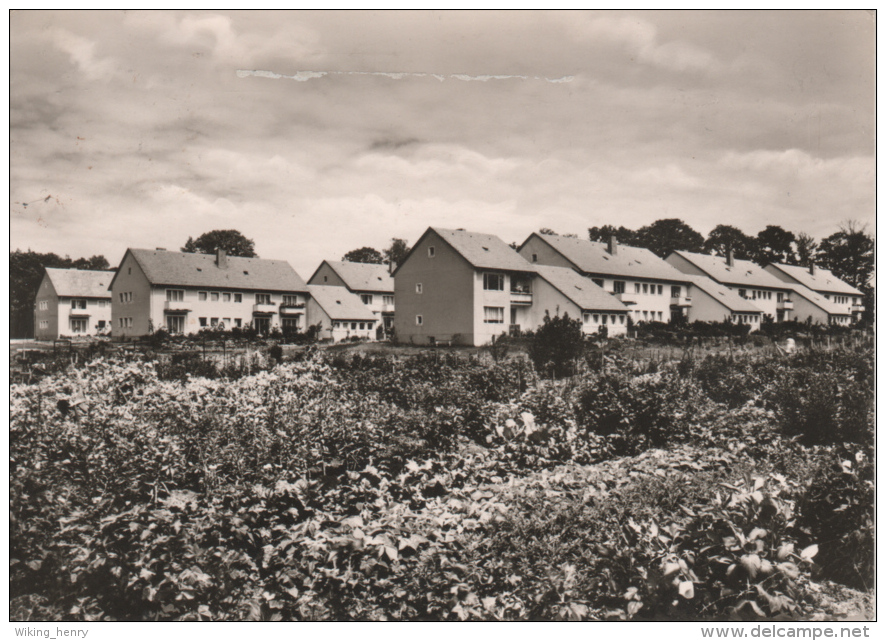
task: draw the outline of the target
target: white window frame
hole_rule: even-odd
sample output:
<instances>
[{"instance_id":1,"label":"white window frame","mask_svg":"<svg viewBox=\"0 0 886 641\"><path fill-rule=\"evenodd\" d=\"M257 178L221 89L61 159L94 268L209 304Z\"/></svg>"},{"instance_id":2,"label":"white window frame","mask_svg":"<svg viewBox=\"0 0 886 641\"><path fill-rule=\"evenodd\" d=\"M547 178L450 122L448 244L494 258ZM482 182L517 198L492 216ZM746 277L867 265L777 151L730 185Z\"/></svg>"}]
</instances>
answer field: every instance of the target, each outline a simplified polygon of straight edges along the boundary
<instances>
[{"instance_id":1,"label":"white window frame","mask_svg":"<svg viewBox=\"0 0 886 641\"><path fill-rule=\"evenodd\" d=\"M234 293L233 298L233 302L236 303L242 303L242 293Z\"/></svg>"},{"instance_id":2,"label":"white window frame","mask_svg":"<svg viewBox=\"0 0 886 641\"><path fill-rule=\"evenodd\" d=\"M360 294L361 300L364 305L369 305L373 304L373 302L374 298L372 294Z\"/></svg>"},{"instance_id":3,"label":"white window frame","mask_svg":"<svg viewBox=\"0 0 886 641\"><path fill-rule=\"evenodd\" d=\"M484 306L484 323L489 324L504 324L504 307L492 306Z\"/></svg>"},{"instance_id":4,"label":"white window frame","mask_svg":"<svg viewBox=\"0 0 886 641\"><path fill-rule=\"evenodd\" d=\"M178 289L166 289L166 301L173 302L184 302L184 290Z\"/></svg>"},{"instance_id":5,"label":"white window frame","mask_svg":"<svg viewBox=\"0 0 886 641\"><path fill-rule=\"evenodd\" d=\"M416 315L416 325L419 326L423 326L423 316L421 315Z\"/></svg>"},{"instance_id":6,"label":"white window frame","mask_svg":"<svg viewBox=\"0 0 886 641\"><path fill-rule=\"evenodd\" d=\"M71 301L71 309L78 309L85 310L87 307L87 303L86 299L72 298Z\"/></svg>"},{"instance_id":7,"label":"white window frame","mask_svg":"<svg viewBox=\"0 0 886 641\"><path fill-rule=\"evenodd\" d=\"M198 301L208 301L208 292L204 291L199 291L198 294Z\"/></svg>"},{"instance_id":8,"label":"white window frame","mask_svg":"<svg viewBox=\"0 0 886 641\"><path fill-rule=\"evenodd\" d=\"M416 283L415 288L416 294L423 294L423 287L422 283L418 282L420 283Z\"/></svg>"},{"instance_id":9,"label":"white window frame","mask_svg":"<svg viewBox=\"0 0 886 641\"><path fill-rule=\"evenodd\" d=\"M394 296L392 295L383 295L383 304L386 305L393 305L394 303Z\"/></svg>"},{"instance_id":10,"label":"white window frame","mask_svg":"<svg viewBox=\"0 0 886 641\"><path fill-rule=\"evenodd\" d=\"M432 246L428 246L428 257L430 258L434 258L435 256L435 246L431 245Z\"/></svg>"},{"instance_id":11,"label":"white window frame","mask_svg":"<svg viewBox=\"0 0 886 641\"><path fill-rule=\"evenodd\" d=\"M257 305L272 305L271 294L267 293L255 293L255 301Z\"/></svg>"},{"instance_id":12,"label":"white window frame","mask_svg":"<svg viewBox=\"0 0 886 641\"><path fill-rule=\"evenodd\" d=\"M503 273L489 272L484 272L483 277L483 289L486 291L504 291L505 287L505 278ZM495 285L500 285L500 287L494 286Z\"/></svg>"},{"instance_id":13,"label":"white window frame","mask_svg":"<svg viewBox=\"0 0 886 641\"><path fill-rule=\"evenodd\" d=\"M282 295L282 304L285 306L296 306L300 304L298 295Z\"/></svg>"}]
</instances>

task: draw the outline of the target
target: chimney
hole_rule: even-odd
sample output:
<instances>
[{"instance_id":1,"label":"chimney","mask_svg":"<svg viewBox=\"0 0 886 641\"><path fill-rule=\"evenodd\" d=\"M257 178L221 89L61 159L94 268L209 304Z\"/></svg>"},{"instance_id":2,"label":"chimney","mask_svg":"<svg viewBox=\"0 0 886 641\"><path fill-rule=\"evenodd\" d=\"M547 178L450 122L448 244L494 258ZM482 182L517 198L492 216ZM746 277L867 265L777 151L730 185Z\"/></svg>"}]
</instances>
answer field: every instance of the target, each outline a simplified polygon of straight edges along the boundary
<instances>
[{"instance_id":1,"label":"chimney","mask_svg":"<svg viewBox=\"0 0 886 641\"><path fill-rule=\"evenodd\" d=\"M227 269L227 259L226 250L219 248L217 250L216 263L218 268L223 269Z\"/></svg>"},{"instance_id":2,"label":"chimney","mask_svg":"<svg viewBox=\"0 0 886 641\"><path fill-rule=\"evenodd\" d=\"M618 247L616 236L612 235L609 240L608 247L608 252L612 255L617 255Z\"/></svg>"},{"instance_id":3,"label":"chimney","mask_svg":"<svg viewBox=\"0 0 886 641\"><path fill-rule=\"evenodd\" d=\"M734 256L733 251L730 247L727 252L727 264L730 268L734 266Z\"/></svg>"},{"instance_id":4,"label":"chimney","mask_svg":"<svg viewBox=\"0 0 886 641\"><path fill-rule=\"evenodd\" d=\"M809 266L809 273L814 276L816 273L816 268L814 262L810 261Z\"/></svg>"}]
</instances>

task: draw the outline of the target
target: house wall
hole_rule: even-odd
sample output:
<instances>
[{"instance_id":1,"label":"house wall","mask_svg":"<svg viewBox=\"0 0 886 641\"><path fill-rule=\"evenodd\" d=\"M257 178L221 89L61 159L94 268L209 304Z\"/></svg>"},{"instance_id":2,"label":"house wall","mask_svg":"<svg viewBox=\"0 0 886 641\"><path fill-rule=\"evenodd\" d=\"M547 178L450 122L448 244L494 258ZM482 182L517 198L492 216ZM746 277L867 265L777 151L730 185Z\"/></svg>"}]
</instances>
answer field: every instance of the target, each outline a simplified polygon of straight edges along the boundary
<instances>
[{"instance_id":1,"label":"house wall","mask_svg":"<svg viewBox=\"0 0 886 641\"><path fill-rule=\"evenodd\" d=\"M575 268L573 264L561 254L535 235L533 235L518 252L522 257L528 261L543 265L558 266L562 267ZM536 261L531 260L534 253L537 259Z\"/></svg>"},{"instance_id":2,"label":"house wall","mask_svg":"<svg viewBox=\"0 0 886 641\"><path fill-rule=\"evenodd\" d=\"M34 321L35 338L39 340L51 340L58 337L59 323L58 325L59 306L58 297L48 275L44 274L43 279L38 289L35 302ZM45 304L46 309L41 309L41 302ZM41 327L41 322L46 324L46 327Z\"/></svg>"},{"instance_id":3,"label":"house wall","mask_svg":"<svg viewBox=\"0 0 886 641\"><path fill-rule=\"evenodd\" d=\"M474 289L475 276L473 267L434 232L430 231L423 237L397 272L395 279L395 291L396 309L394 323L397 341L404 343L428 344L430 336L442 340L453 340L460 344L475 345L474 300L476 296ZM435 257L429 258L428 249L432 244L435 249ZM416 293L416 283L422 283L422 294ZM422 326L416 325L416 318L420 314L422 318Z\"/></svg>"},{"instance_id":4,"label":"house wall","mask_svg":"<svg viewBox=\"0 0 886 641\"><path fill-rule=\"evenodd\" d=\"M111 335L115 338L126 338L142 336L149 333L149 322L151 318L151 287L144 273L131 253L127 252L113 281L112 287L111 316L112 326ZM130 302L124 302L121 298L121 294L132 294ZM121 319L131 319L131 326L125 328L121 323Z\"/></svg>"},{"instance_id":5,"label":"house wall","mask_svg":"<svg viewBox=\"0 0 886 641\"><path fill-rule=\"evenodd\" d=\"M692 286L691 290L692 306L689 310L687 320L690 322L700 321L707 322L723 322L729 319L733 312L726 306L700 288Z\"/></svg>"},{"instance_id":6,"label":"house wall","mask_svg":"<svg viewBox=\"0 0 886 641\"><path fill-rule=\"evenodd\" d=\"M311 319L311 325L320 323L321 327L318 337L321 340L331 340L335 342L346 340L354 336L371 340L375 338L376 321L355 321L333 320L313 298L307 301L308 314ZM356 328L351 327L355 322ZM360 329L362 323L364 328Z\"/></svg>"},{"instance_id":7,"label":"house wall","mask_svg":"<svg viewBox=\"0 0 886 641\"><path fill-rule=\"evenodd\" d=\"M323 285L347 287L345 283L335 271L324 261L312 276L308 283L310 285Z\"/></svg>"},{"instance_id":8,"label":"house wall","mask_svg":"<svg viewBox=\"0 0 886 641\"><path fill-rule=\"evenodd\" d=\"M829 324L830 315L825 311L802 296L795 292L791 292L790 298L794 304L794 317L797 321L804 322L811 318L811 323L825 325Z\"/></svg>"},{"instance_id":9,"label":"house wall","mask_svg":"<svg viewBox=\"0 0 886 641\"><path fill-rule=\"evenodd\" d=\"M101 334L107 334L112 314L110 299L84 298L78 298L86 301L86 332L74 332L71 323L72 316L85 313L82 309L75 310L71 309L72 297L58 297L58 336L63 337L86 336L95 336ZM98 325L103 321L102 327Z\"/></svg>"},{"instance_id":10,"label":"house wall","mask_svg":"<svg viewBox=\"0 0 886 641\"><path fill-rule=\"evenodd\" d=\"M274 311L268 318L269 329L282 328L282 317L279 312L284 293L259 290L239 290L224 288L160 286L153 286L151 293L151 319L155 328L169 329L169 316L185 316L185 333L195 333L212 326L213 319L225 324L225 329L236 327L239 318L241 328L254 323L255 316L256 294L269 294L271 303L267 309ZM168 290L183 290L183 301L170 301L170 308L174 310L187 310L185 314L167 311ZM297 319L297 326L300 332L306 329L307 308L286 317ZM307 295L293 292L286 295L297 297L295 303L305 305ZM201 291L206 293L206 300L200 300ZM235 302L236 294L241 295L241 302ZM226 293L230 295L230 301L224 301ZM218 294L218 300L212 301L213 294Z\"/></svg>"}]
</instances>

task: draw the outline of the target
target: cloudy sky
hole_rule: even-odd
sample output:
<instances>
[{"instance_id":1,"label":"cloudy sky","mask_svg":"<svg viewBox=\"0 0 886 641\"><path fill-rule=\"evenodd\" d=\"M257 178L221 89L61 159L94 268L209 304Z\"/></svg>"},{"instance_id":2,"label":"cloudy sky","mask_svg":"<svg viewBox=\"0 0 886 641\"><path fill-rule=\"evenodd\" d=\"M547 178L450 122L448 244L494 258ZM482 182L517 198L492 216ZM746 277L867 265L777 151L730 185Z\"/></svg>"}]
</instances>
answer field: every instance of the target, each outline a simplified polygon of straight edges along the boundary
<instances>
[{"instance_id":1,"label":"cloudy sky","mask_svg":"<svg viewBox=\"0 0 886 641\"><path fill-rule=\"evenodd\" d=\"M412 242L430 225L495 233L510 243L541 227L584 235L588 226L612 224L635 228L669 216L681 218L704 235L721 222L754 234L769 223L823 238L848 218L874 225L875 21L867 12L469 12L108 13L14 12L10 18L10 247L77 256L103 254L115 264L128 246L180 248L188 238L213 229L236 228L254 241L260 257L286 259L307 279L323 258L339 259L347 250L367 245L383 249L394 236Z\"/></svg>"}]
</instances>

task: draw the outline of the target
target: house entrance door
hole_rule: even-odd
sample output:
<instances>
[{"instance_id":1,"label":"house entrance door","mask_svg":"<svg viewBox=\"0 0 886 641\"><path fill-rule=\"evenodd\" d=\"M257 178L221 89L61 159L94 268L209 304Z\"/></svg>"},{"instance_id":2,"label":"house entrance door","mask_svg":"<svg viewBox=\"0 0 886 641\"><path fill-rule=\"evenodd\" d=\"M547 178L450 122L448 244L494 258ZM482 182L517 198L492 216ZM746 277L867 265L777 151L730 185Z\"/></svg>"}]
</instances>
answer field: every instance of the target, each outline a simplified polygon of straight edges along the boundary
<instances>
[{"instance_id":1,"label":"house entrance door","mask_svg":"<svg viewBox=\"0 0 886 641\"><path fill-rule=\"evenodd\" d=\"M270 321L268 317L263 317L257 316L253 318L253 326L256 331L261 335L267 335L270 331Z\"/></svg>"}]
</instances>

